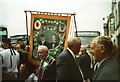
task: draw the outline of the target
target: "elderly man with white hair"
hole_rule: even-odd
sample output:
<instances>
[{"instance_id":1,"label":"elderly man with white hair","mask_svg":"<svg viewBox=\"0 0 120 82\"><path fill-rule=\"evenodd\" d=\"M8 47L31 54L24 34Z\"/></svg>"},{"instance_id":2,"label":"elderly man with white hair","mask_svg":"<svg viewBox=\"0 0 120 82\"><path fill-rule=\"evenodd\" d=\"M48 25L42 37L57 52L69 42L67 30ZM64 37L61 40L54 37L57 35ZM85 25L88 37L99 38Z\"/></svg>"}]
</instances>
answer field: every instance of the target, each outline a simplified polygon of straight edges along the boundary
<instances>
[{"instance_id":1,"label":"elderly man with white hair","mask_svg":"<svg viewBox=\"0 0 120 82\"><path fill-rule=\"evenodd\" d=\"M43 45L39 45L38 48L38 55L40 60L41 58L41 61L38 72L39 76L38 74L38 80L56 80L56 61L53 57L49 55L48 51L48 47Z\"/></svg>"},{"instance_id":2,"label":"elderly man with white hair","mask_svg":"<svg viewBox=\"0 0 120 82\"><path fill-rule=\"evenodd\" d=\"M79 55L83 55L86 51L87 50L87 46L85 45L81 45L81 46L80 50Z\"/></svg>"},{"instance_id":3,"label":"elderly man with white hair","mask_svg":"<svg viewBox=\"0 0 120 82\"><path fill-rule=\"evenodd\" d=\"M41 60L38 70L36 73L32 73L28 78L26 81L27 82L40 82L46 80L52 80L53 82L56 81L56 62L55 58L53 58L50 54L49 56L49 52L48 54L49 50L47 46L43 45L39 45L38 47L38 51L37 51L39 59Z\"/></svg>"}]
</instances>

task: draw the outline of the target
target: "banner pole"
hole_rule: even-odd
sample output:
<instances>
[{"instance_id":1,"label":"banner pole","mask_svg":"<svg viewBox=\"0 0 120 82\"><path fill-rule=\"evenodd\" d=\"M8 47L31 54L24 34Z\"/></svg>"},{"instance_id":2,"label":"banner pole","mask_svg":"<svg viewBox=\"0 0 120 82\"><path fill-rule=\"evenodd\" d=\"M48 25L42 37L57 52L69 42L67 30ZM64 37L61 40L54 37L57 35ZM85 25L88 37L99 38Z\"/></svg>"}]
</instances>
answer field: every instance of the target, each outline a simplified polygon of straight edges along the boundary
<instances>
[{"instance_id":1,"label":"banner pole","mask_svg":"<svg viewBox=\"0 0 120 82\"><path fill-rule=\"evenodd\" d=\"M27 44L25 45L29 45L28 34L28 24L27 15L27 11L24 11L26 16L26 26L27 38Z\"/></svg>"},{"instance_id":2,"label":"banner pole","mask_svg":"<svg viewBox=\"0 0 120 82\"><path fill-rule=\"evenodd\" d=\"M77 31L77 27L76 23L75 14L73 15L74 17L74 22L76 31L75 34L76 32L76 37L78 37Z\"/></svg>"}]
</instances>

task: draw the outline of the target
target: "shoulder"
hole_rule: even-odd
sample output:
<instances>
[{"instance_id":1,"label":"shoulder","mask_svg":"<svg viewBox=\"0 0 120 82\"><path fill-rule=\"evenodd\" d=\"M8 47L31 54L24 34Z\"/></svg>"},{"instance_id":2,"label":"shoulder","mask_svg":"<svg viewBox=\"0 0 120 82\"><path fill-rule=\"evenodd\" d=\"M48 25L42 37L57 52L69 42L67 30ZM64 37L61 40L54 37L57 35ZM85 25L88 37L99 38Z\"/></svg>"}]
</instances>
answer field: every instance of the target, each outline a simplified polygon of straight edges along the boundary
<instances>
[{"instance_id":1,"label":"shoulder","mask_svg":"<svg viewBox=\"0 0 120 82\"><path fill-rule=\"evenodd\" d=\"M50 65L55 64L56 64L56 61L53 57L49 62L48 64Z\"/></svg>"},{"instance_id":2,"label":"shoulder","mask_svg":"<svg viewBox=\"0 0 120 82\"><path fill-rule=\"evenodd\" d=\"M55 63L56 59L52 56L48 55L46 59L44 60L49 64L53 64L54 61Z\"/></svg>"},{"instance_id":3,"label":"shoulder","mask_svg":"<svg viewBox=\"0 0 120 82\"><path fill-rule=\"evenodd\" d=\"M113 60L110 61L103 66L103 69L102 67L100 72L99 70L99 75L100 73L102 77L104 74L104 78L108 78L107 77L110 79L117 79L118 77L118 75L119 71L117 62L116 62Z\"/></svg>"},{"instance_id":4,"label":"shoulder","mask_svg":"<svg viewBox=\"0 0 120 82\"><path fill-rule=\"evenodd\" d=\"M14 49L15 53L19 54L19 52L15 50Z\"/></svg>"},{"instance_id":5,"label":"shoulder","mask_svg":"<svg viewBox=\"0 0 120 82\"><path fill-rule=\"evenodd\" d=\"M10 50L8 49L6 49L0 52L2 55L3 55L7 53L10 53Z\"/></svg>"},{"instance_id":6,"label":"shoulder","mask_svg":"<svg viewBox=\"0 0 120 82\"><path fill-rule=\"evenodd\" d=\"M70 52L67 50L63 50L60 54L60 56L69 56ZM66 55L67 54L69 55Z\"/></svg>"},{"instance_id":7,"label":"shoulder","mask_svg":"<svg viewBox=\"0 0 120 82\"><path fill-rule=\"evenodd\" d=\"M114 71L118 69L118 62L113 58L109 58L109 59L103 62L102 70L103 68L103 70L106 69L106 71ZM110 68L110 69L109 70L109 68Z\"/></svg>"},{"instance_id":8,"label":"shoulder","mask_svg":"<svg viewBox=\"0 0 120 82\"><path fill-rule=\"evenodd\" d=\"M58 59L60 58L61 59L65 59L70 57L70 52L69 54L68 50L64 50L59 54Z\"/></svg>"},{"instance_id":9,"label":"shoulder","mask_svg":"<svg viewBox=\"0 0 120 82\"><path fill-rule=\"evenodd\" d=\"M66 63L70 62L73 62L74 60L74 59L71 53L67 50L66 52L66 50L62 52L58 58L58 61L56 62L65 62L63 63L68 62Z\"/></svg>"}]
</instances>

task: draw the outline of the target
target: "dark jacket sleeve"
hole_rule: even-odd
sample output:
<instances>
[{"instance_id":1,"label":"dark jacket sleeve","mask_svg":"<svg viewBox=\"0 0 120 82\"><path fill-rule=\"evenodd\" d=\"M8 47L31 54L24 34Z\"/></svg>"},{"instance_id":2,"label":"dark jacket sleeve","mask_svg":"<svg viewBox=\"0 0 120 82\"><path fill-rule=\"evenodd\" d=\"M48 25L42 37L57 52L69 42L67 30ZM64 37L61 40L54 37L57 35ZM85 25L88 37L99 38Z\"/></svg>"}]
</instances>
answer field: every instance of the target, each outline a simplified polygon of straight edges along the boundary
<instances>
[{"instance_id":1,"label":"dark jacket sleeve","mask_svg":"<svg viewBox=\"0 0 120 82\"><path fill-rule=\"evenodd\" d=\"M60 57L60 58L57 63L57 80L68 80L66 79L70 77L68 76L69 74L69 67L67 62L66 61L68 60L64 61L64 57Z\"/></svg>"}]
</instances>

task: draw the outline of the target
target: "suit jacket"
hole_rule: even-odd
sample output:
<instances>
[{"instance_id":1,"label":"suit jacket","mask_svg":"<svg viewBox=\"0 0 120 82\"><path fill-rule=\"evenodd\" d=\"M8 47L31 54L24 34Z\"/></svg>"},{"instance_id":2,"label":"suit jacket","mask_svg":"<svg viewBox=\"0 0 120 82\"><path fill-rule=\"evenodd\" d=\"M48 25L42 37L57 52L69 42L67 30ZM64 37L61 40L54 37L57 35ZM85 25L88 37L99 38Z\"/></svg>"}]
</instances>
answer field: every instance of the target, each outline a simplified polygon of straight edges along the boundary
<instances>
[{"instance_id":1,"label":"suit jacket","mask_svg":"<svg viewBox=\"0 0 120 82\"><path fill-rule=\"evenodd\" d=\"M64 50L59 56L57 62L57 80L81 80L82 82L82 77L80 71L79 73L79 69L76 62L75 61L75 60L72 55L68 50Z\"/></svg>"},{"instance_id":2,"label":"suit jacket","mask_svg":"<svg viewBox=\"0 0 120 82\"><path fill-rule=\"evenodd\" d=\"M42 68L42 75L39 76L39 80L56 80L56 73L57 75L56 70L56 61L53 57L49 55L46 59L41 62L41 63L45 63L42 65L40 63L39 72L40 75L40 68Z\"/></svg>"},{"instance_id":3,"label":"suit jacket","mask_svg":"<svg viewBox=\"0 0 120 82\"><path fill-rule=\"evenodd\" d=\"M58 46L60 44L57 42L55 43L54 44L54 48ZM52 44L54 43L50 43L50 44L49 48L52 49Z\"/></svg>"},{"instance_id":4,"label":"suit jacket","mask_svg":"<svg viewBox=\"0 0 120 82\"><path fill-rule=\"evenodd\" d=\"M102 63L99 68L95 71L95 73L93 77L93 80L118 80L118 62L114 59L116 58L109 56L111 57L109 57L104 61Z\"/></svg>"},{"instance_id":5,"label":"suit jacket","mask_svg":"<svg viewBox=\"0 0 120 82\"><path fill-rule=\"evenodd\" d=\"M92 68L90 68L91 63L91 59L87 52L86 52L78 58L78 61L81 68L83 72L85 79L92 79L93 74L94 72Z\"/></svg>"},{"instance_id":6,"label":"suit jacket","mask_svg":"<svg viewBox=\"0 0 120 82\"><path fill-rule=\"evenodd\" d=\"M47 46L50 50L50 43L46 41L45 41L43 45ZM42 45L42 42L40 41L37 42L41 45Z\"/></svg>"}]
</instances>

